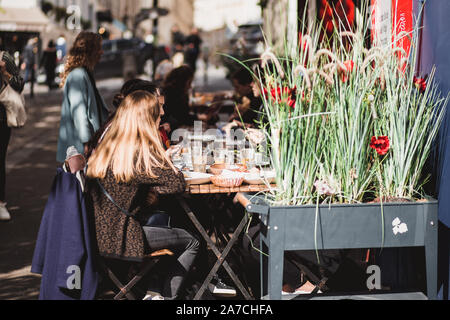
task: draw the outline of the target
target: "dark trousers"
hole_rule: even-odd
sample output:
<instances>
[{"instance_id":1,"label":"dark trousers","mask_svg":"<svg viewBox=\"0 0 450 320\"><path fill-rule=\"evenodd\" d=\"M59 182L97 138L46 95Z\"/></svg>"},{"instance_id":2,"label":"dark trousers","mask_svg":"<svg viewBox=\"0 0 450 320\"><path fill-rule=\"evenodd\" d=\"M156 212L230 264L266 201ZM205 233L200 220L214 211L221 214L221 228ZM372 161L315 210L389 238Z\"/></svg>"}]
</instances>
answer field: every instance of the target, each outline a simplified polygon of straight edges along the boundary
<instances>
[{"instance_id":1,"label":"dark trousers","mask_svg":"<svg viewBox=\"0 0 450 320\"><path fill-rule=\"evenodd\" d=\"M8 146L10 139L11 133L11 129L7 126L6 122L0 122L0 201L5 203L5 196L6 188L5 184L6 180L6 155Z\"/></svg>"},{"instance_id":2,"label":"dark trousers","mask_svg":"<svg viewBox=\"0 0 450 320\"><path fill-rule=\"evenodd\" d=\"M200 249L200 245L199 241L184 229L174 228L164 228L143 226L143 229L150 248L153 251L164 249L168 249L175 253L175 259L165 260L161 260L152 272L156 276L150 279L150 283L149 290L161 293L164 297L168 297L172 299L180 299L180 290L186 277L191 268ZM164 281L161 281L160 274L164 275Z\"/></svg>"}]
</instances>

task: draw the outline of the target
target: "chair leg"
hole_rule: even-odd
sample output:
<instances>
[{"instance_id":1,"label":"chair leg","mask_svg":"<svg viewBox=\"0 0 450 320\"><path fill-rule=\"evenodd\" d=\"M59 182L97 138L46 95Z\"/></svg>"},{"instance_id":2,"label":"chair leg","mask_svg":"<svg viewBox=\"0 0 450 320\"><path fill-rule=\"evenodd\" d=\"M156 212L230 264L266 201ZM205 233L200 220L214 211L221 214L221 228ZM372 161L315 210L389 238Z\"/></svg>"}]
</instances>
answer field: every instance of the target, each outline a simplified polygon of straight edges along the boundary
<instances>
[{"instance_id":1,"label":"chair leg","mask_svg":"<svg viewBox=\"0 0 450 320\"><path fill-rule=\"evenodd\" d=\"M113 300L118 300L124 295L130 300L136 300L135 296L130 292L126 291L123 291L125 287L121 282L115 275L111 270L111 269L107 267L105 263L102 260L101 265L106 273L113 282L119 289L120 293L115 296ZM118 295L121 294L120 296Z\"/></svg>"},{"instance_id":2,"label":"chair leg","mask_svg":"<svg viewBox=\"0 0 450 320\"><path fill-rule=\"evenodd\" d=\"M116 300L121 298L125 295L129 294L129 292L143 277L157 262L159 259L158 257L157 259L153 259L146 262L137 275L132 278L121 290L116 296L115 298ZM131 300L135 300L135 297L134 299Z\"/></svg>"}]
</instances>

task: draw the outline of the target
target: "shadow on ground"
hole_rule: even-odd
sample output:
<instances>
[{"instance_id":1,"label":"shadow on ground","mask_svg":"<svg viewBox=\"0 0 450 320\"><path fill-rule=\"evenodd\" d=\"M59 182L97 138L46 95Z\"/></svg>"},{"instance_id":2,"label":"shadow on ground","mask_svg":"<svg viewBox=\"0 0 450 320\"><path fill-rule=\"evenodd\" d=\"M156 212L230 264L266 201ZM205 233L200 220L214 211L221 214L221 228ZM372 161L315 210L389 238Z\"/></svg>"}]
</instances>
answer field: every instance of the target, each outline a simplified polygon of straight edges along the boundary
<instances>
[{"instance_id":1,"label":"shadow on ground","mask_svg":"<svg viewBox=\"0 0 450 320\"><path fill-rule=\"evenodd\" d=\"M25 276L16 277L9 279L4 279L0 280L0 300L34 300L38 298L39 294L40 276L29 275Z\"/></svg>"}]
</instances>

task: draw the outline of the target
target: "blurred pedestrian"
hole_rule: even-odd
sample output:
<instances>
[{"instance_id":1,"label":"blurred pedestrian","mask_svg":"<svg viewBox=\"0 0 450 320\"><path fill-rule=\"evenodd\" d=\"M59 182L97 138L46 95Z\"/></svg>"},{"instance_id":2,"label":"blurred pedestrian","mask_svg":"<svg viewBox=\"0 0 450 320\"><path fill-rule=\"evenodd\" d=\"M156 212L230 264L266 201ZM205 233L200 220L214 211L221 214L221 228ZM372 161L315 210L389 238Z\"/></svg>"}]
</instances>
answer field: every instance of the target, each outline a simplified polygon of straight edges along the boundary
<instances>
[{"instance_id":1,"label":"blurred pedestrian","mask_svg":"<svg viewBox=\"0 0 450 320\"><path fill-rule=\"evenodd\" d=\"M202 40L199 35L199 32L197 28L193 28L190 34L186 37L185 44L186 48L185 55L185 59L186 63L190 66L194 73L195 74L197 66L197 61L200 54L200 46L202 42Z\"/></svg>"},{"instance_id":2,"label":"blurred pedestrian","mask_svg":"<svg viewBox=\"0 0 450 320\"><path fill-rule=\"evenodd\" d=\"M49 91L53 89L55 86L55 74L57 59L57 53L55 44L53 40L49 40L47 48L44 50L40 63L40 67L43 67L45 71L46 75L46 83L49 89Z\"/></svg>"},{"instance_id":3,"label":"blurred pedestrian","mask_svg":"<svg viewBox=\"0 0 450 320\"><path fill-rule=\"evenodd\" d=\"M6 156L11 134L11 129L7 124L6 111L0 100L0 221L6 221L12 219L6 207L5 196L6 186L5 182L6 170ZM8 83L16 92L22 92L24 86L24 82L20 75L20 71L16 65L12 56L7 52L3 52L3 56L0 62L0 94Z\"/></svg>"},{"instance_id":4,"label":"blurred pedestrian","mask_svg":"<svg viewBox=\"0 0 450 320\"><path fill-rule=\"evenodd\" d=\"M179 27L176 23L171 29L172 43L172 54L174 54L177 52L183 52L183 50L185 42L185 38L184 34L180 31Z\"/></svg>"},{"instance_id":5,"label":"blurred pedestrian","mask_svg":"<svg viewBox=\"0 0 450 320\"><path fill-rule=\"evenodd\" d=\"M23 58L22 69L26 72L24 77L25 83L30 83L30 97L33 98L34 96L34 84L36 80L36 71L38 60L38 38L34 37L29 40L24 50L23 54Z\"/></svg>"},{"instance_id":6,"label":"blurred pedestrian","mask_svg":"<svg viewBox=\"0 0 450 320\"><path fill-rule=\"evenodd\" d=\"M205 87L208 83L208 70L209 66L210 50L208 45L204 45L202 49L202 55L204 66L204 72L203 76L204 85Z\"/></svg>"},{"instance_id":7,"label":"blurred pedestrian","mask_svg":"<svg viewBox=\"0 0 450 320\"><path fill-rule=\"evenodd\" d=\"M179 26L176 24L172 27L171 31L172 41L172 55L171 60L174 68L177 68L183 65L185 61L184 44L185 46L185 35L179 30Z\"/></svg>"},{"instance_id":8,"label":"blurred pedestrian","mask_svg":"<svg viewBox=\"0 0 450 320\"><path fill-rule=\"evenodd\" d=\"M79 33L72 47L69 52L62 77L61 85L64 89L63 101L62 105L57 154L57 161L64 162L66 155L66 151L70 146L74 146L80 154L84 154L88 142L92 136L101 126L103 122L107 120L108 114L108 109L103 99L99 93L92 73L95 66L99 61L103 53L102 46L102 39L100 35L90 32L83 31Z\"/></svg>"},{"instance_id":9,"label":"blurred pedestrian","mask_svg":"<svg viewBox=\"0 0 450 320\"><path fill-rule=\"evenodd\" d=\"M63 60L66 55L67 47L67 45L66 40L64 35L61 35L57 38L56 43L57 55L58 61L59 61Z\"/></svg>"}]
</instances>

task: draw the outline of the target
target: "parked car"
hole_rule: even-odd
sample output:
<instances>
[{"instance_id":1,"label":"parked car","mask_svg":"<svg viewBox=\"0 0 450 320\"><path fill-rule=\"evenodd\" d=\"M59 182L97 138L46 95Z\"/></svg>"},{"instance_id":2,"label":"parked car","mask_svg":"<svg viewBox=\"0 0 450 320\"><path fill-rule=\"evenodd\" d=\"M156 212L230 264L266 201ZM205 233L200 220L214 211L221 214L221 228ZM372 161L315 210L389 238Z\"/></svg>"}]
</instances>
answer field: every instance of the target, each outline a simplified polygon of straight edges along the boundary
<instances>
[{"instance_id":1,"label":"parked car","mask_svg":"<svg viewBox=\"0 0 450 320\"><path fill-rule=\"evenodd\" d=\"M96 78L121 77L126 76L127 70L134 69L139 74L143 74L146 69L148 73L149 66L152 62L154 52L152 44L148 44L137 38L130 39L125 39L103 40L103 56L95 68L94 73Z\"/></svg>"}]
</instances>

